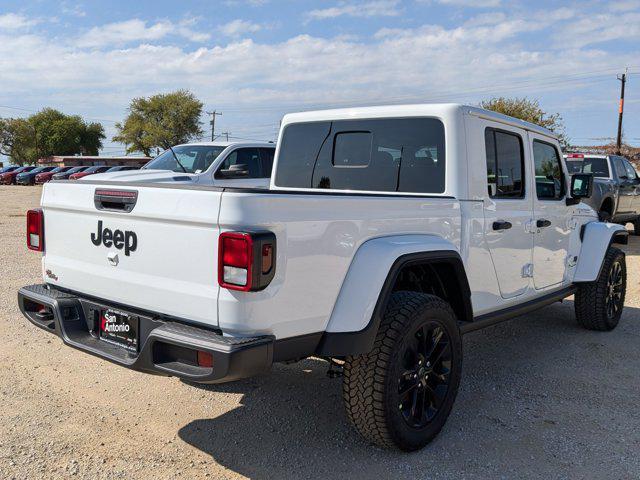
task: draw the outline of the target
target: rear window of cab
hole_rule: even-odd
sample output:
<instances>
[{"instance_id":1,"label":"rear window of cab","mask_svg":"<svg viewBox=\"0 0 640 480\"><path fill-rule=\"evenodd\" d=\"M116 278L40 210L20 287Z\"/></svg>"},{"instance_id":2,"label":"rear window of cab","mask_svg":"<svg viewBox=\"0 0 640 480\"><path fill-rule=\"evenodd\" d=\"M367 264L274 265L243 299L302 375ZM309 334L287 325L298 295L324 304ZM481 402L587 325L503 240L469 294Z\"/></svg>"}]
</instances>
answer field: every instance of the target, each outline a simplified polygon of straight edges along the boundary
<instances>
[{"instance_id":1,"label":"rear window of cab","mask_svg":"<svg viewBox=\"0 0 640 480\"><path fill-rule=\"evenodd\" d=\"M279 154L275 185L281 187L384 192L420 193L434 194L445 192L445 142L444 125L440 120L432 118L386 118L365 120L346 120L289 124L284 130Z\"/></svg>"}]
</instances>

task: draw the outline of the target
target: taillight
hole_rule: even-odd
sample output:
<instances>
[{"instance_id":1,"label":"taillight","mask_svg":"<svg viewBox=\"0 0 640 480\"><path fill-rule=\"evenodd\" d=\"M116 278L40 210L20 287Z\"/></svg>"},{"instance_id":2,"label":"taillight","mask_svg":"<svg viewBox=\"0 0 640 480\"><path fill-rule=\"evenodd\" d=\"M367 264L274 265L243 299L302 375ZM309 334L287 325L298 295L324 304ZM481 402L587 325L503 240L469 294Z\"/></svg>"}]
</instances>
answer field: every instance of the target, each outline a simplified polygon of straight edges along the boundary
<instances>
[{"instance_id":1,"label":"taillight","mask_svg":"<svg viewBox=\"0 0 640 480\"><path fill-rule=\"evenodd\" d=\"M275 273L275 260L276 236L270 232L223 232L219 238L218 267L218 281L220 286L231 290L248 291L256 291L264 289L271 281Z\"/></svg>"},{"instance_id":2,"label":"taillight","mask_svg":"<svg viewBox=\"0 0 640 480\"><path fill-rule=\"evenodd\" d=\"M34 209L27 212L27 245L29 249L40 252L44 251L44 217L42 209Z\"/></svg>"}]
</instances>

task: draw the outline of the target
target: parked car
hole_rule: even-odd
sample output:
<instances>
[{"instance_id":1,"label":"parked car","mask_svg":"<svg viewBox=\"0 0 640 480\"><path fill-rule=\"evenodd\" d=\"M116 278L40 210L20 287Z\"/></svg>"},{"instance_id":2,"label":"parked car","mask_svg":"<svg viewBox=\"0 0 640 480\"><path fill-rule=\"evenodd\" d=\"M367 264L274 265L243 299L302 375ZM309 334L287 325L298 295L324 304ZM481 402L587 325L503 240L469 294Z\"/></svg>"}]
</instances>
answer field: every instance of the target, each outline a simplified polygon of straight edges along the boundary
<instances>
[{"instance_id":1,"label":"parked car","mask_svg":"<svg viewBox=\"0 0 640 480\"><path fill-rule=\"evenodd\" d=\"M139 170L142 167L138 166L114 166L110 168L104 173L123 171Z\"/></svg>"},{"instance_id":2,"label":"parked car","mask_svg":"<svg viewBox=\"0 0 640 480\"><path fill-rule=\"evenodd\" d=\"M415 451L434 439L443 426L454 404L462 373L462 335L573 296L577 322L588 330L613 330L621 319L626 289L625 253L610 244L628 241L623 226L599 222L595 210L579 201L591 193L592 175L575 173L570 182L556 135L540 126L474 107L448 104L343 109L286 115L283 119L270 189L265 190L170 184L86 181L46 184L39 209L27 212L27 247L42 252L43 284L21 287L18 296L20 309L31 323L60 337L64 344L128 368L205 383L225 382L262 373L275 362L289 362L312 356L339 359L343 376L343 398L349 420L366 439L381 446ZM556 382L557 372L535 372ZM547 340L558 348L557 341L549 332Z\"/></svg>"},{"instance_id":3,"label":"parked car","mask_svg":"<svg viewBox=\"0 0 640 480\"><path fill-rule=\"evenodd\" d=\"M37 167L29 171L22 172L17 175L15 183L21 185L34 185L36 176L41 173L46 173L54 170L57 167L51 166L44 167Z\"/></svg>"},{"instance_id":4,"label":"parked car","mask_svg":"<svg viewBox=\"0 0 640 480\"><path fill-rule=\"evenodd\" d=\"M569 173L591 173L594 177L594 188L592 196L585 201L597 211L601 220L624 224L630 222L634 224L635 235L640 235L640 179L633 165L624 157L613 155L596 155L585 153L572 153L564 156Z\"/></svg>"},{"instance_id":5,"label":"parked car","mask_svg":"<svg viewBox=\"0 0 640 480\"><path fill-rule=\"evenodd\" d=\"M68 178L70 180L78 180L87 176L105 172L111 167L108 166L91 166L86 169L82 171L71 174Z\"/></svg>"},{"instance_id":6,"label":"parked car","mask_svg":"<svg viewBox=\"0 0 640 480\"><path fill-rule=\"evenodd\" d=\"M13 171L14 170L21 167L17 166L7 166L0 169L0 174Z\"/></svg>"},{"instance_id":7,"label":"parked car","mask_svg":"<svg viewBox=\"0 0 640 480\"><path fill-rule=\"evenodd\" d=\"M0 184L10 185L11 184L15 184L17 175L24 172L27 172L37 167L33 166L22 166L4 173L0 174Z\"/></svg>"},{"instance_id":8,"label":"parked car","mask_svg":"<svg viewBox=\"0 0 640 480\"><path fill-rule=\"evenodd\" d=\"M266 142L205 142L179 145L164 152L137 171L107 172L97 177L92 177L90 181L122 181L154 183L159 182L187 182L199 185L212 185L234 187L265 188L269 186L275 148L275 144Z\"/></svg>"},{"instance_id":9,"label":"parked car","mask_svg":"<svg viewBox=\"0 0 640 480\"><path fill-rule=\"evenodd\" d=\"M35 176L35 184L43 184L51 180L53 175L65 172L69 170L74 167L66 166L61 167L56 167L50 171L39 173Z\"/></svg>"},{"instance_id":10,"label":"parked car","mask_svg":"<svg viewBox=\"0 0 640 480\"><path fill-rule=\"evenodd\" d=\"M87 166L76 166L68 169L62 172L57 173L52 176L52 180L67 180L71 175L76 173L81 172L91 167Z\"/></svg>"}]
</instances>

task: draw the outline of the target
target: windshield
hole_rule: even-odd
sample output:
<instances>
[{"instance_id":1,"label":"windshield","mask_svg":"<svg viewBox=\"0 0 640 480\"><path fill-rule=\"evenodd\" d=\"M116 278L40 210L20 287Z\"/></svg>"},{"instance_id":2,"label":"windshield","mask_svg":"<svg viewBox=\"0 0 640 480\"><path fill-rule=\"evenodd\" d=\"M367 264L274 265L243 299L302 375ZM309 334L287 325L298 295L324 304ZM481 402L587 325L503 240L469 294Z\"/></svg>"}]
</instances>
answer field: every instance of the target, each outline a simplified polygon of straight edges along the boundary
<instances>
[{"instance_id":1,"label":"windshield","mask_svg":"<svg viewBox=\"0 0 640 480\"><path fill-rule=\"evenodd\" d=\"M607 178L610 176L607 159L599 157L585 157L584 160L577 160L573 159L566 162L567 167L569 174L580 173L591 173L594 177Z\"/></svg>"},{"instance_id":2,"label":"windshield","mask_svg":"<svg viewBox=\"0 0 640 480\"><path fill-rule=\"evenodd\" d=\"M222 146L191 145L175 146L173 150L178 158L180 164L177 163L171 150L167 150L143 167L145 169L171 170L175 172L188 173L201 173L208 169L215 160L226 147Z\"/></svg>"},{"instance_id":3,"label":"windshield","mask_svg":"<svg viewBox=\"0 0 640 480\"><path fill-rule=\"evenodd\" d=\"M89 167L83 166L77 166L79 167L74 167L66 171L66 173L73 174L71 173L76 173L80 171L82 171L88 168Z\"/></svg>"}]
</instances>

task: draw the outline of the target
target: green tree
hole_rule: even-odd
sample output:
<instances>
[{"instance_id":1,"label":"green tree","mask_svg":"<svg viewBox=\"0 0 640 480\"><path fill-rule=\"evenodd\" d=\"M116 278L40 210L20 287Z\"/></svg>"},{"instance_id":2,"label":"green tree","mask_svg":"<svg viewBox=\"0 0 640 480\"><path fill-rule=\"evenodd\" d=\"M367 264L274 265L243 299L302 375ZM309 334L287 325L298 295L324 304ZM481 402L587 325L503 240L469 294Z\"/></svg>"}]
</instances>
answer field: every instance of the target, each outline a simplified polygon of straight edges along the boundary
<instances>
[{"instance_id":1,"label":"green tree","mask_svg":"<svg viewBox=\"0 0 640 480\"><path fill-rule=\"evenodd\" d=\"M546 112L541 108L538 100L532 100L525 98L515 98L495 97L489 100L482 101L480 106L485 109L494 111L539 125L552 131L559 137L560 142L563 147L567 147L569 143L561 115L557 113L550 114Z\"/></svg>"},{"instance_id":2,"label":"green tree","mask_svg":"<svg viewBox=\"0 0 640 480\"><path fill-rule=\"evenodd\" d=\"M14 164L22 165L33 161L37 154L35 147L35 131L26 119L20 118L12 119L14 118L0 119L0 153L9 157Z\"/></svg>"},{"instance_id":3,"label":"green tree","mask_svg":"<svg viewBox=\"0 0 640 480\"><path fill-rule=\"evenodd\" d=\"M113 141L126 144L128 153L139 151L149 156L152 149L158 147L165 149L177 144L186 143L203 135L200 123L203 105L192 93L186 90L179 90L171 93L154 95L148 98L134 98L128 109L128 114L123 124L116 124L119 133L113 137Z\"/></svg>"},{"instance_id":4,"label":"green tree","mask_svg":"<svg viewBox=\"0 0 640 480\"><path fill-rule=\"evenodd\" d=\"M97 155L105 137L102 125L98 123L86 123L81 117L74 115L67 115L52 108L46 108L41 111L25 119L21 118L0 119L0 152L10 157L13 163L19 164L34 163L40 158L53 155L71 155L79 153L90 155Z\"/></svg>"}]
</instances>

